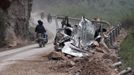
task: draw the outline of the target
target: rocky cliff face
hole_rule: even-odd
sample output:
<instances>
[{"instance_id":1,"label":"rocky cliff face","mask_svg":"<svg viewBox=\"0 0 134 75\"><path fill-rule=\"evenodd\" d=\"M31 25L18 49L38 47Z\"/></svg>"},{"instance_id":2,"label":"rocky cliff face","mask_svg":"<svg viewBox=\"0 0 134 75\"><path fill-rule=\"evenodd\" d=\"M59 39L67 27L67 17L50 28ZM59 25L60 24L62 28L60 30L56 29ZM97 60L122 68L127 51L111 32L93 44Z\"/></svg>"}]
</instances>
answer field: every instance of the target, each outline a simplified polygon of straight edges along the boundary
<instances>
[{"instance_id":1,"label":"rocky cliff face","mask_svg":"<svg viewBox=\"0 0 134 75\"><path fill-rule=\"evenodd\" d=\"M4 34L6 34L2 36L6 37L4 39L7 45L10 46L17 46L15 45L20 44L24 43L24 39L25 41L28 37L29 31L28 26L29 28L29 21L31 9L32 4L32 0L3 0L5 1L1 0L0 1L0 5L1 11L5 14L4 21L4 26L6 26L5 31L4 29Z\"/></svg>"}]
</instances>

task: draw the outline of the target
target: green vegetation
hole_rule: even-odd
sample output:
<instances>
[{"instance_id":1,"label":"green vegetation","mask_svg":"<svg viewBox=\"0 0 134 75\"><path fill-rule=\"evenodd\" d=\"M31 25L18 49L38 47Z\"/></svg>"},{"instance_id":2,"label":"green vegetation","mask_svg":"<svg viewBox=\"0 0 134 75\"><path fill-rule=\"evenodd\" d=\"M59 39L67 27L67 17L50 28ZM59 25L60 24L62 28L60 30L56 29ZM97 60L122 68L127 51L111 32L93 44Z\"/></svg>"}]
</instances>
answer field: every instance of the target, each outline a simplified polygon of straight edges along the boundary
<instances>
[{"instance_id":1,"label":"green vegetation","mask_svg":"<svg viewBox=\"0 0 134 75\"><path fill-rule=\"evenodd\" d=\"M107 20L112 23L115 24L113 23L117 23L122 20L122 18L126 17L127 15L127 14L131 13L134 9L134 1L132 0L126 1L128 0L74 0L74 3L72 0L72 3L73 4L69 4L68 2L70 1L71 3L71 0L70 0L67 2L65 4L64 2L60 3L59 0L55 0L53 4L55 5L51 6L48 5L49 7L48 11L53 14L60 15L66 15L74 17L81 17L83 15L89 18L99 17L103 19Z\"/></svg>"},{"instance_id":2,"label":"green vegetation","mask_svg":"<svg viewBox=\"0 0 134 75\"><path fill-rule=\"evenodd\" d=\"M101 18L107 20L112 23L114 24L117 23L122 20L122 17L126 17L127 15L128 14L132 12L133 10L134 12L134 0L34 0L33 12L34 11L38 11L42 10L48 13L54 14L56 15L60 15L76 17L80 17L84 15L85 16L88 18L100 17Z\"/></svg>"},{"instance_id":3,"label":"green vegetation","mask_svg":"<svg viewBox=\"0 0 134 75\"><path fill-rule=\"evenodd\" d=\"M123 42L121 45L121 48L120 55L125 63L125 65L129 66L133 68L134 68L134 41L133 43L134 37L134 31L130 30L128 36Z\"/></svg>"},{"instance_id":4,"label":"green vegetation","mask_svg":"<svg viewBox=\"0 0 134 75\"><path fill-rule=\"evenodd\" d=\"M134 70L134 20L133 22L134 18L134 14L133 13L129 15L125 17L125 18L122 23L123 23L125 28L128 29L128 36L123 42L121 45L121 49L120 53L119 53L125 63L126 66L129 66L133 68Z\"/></svg>"}]
</instances>

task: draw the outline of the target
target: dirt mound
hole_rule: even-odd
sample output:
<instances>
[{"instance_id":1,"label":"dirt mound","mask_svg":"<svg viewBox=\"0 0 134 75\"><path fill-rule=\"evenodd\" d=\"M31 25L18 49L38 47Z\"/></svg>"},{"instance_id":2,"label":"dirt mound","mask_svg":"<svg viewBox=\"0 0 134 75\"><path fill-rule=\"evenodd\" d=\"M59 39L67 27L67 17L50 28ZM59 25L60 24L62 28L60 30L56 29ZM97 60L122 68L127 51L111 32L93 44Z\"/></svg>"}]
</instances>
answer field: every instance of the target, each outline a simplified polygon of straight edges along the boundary
<instances>
[{"instance_id":1,"label":"dirt mound","mask_svg":"<svg viewBox=\"0 0 134 75\"><path fill-rule=\"evenodd\" d=\"M94 58L90 61L88 61L84 63L85 65L83 67L81 73L80 71L80 75L115 75L115 71L113 70L111 69L113 68L109 68L111 67L105 64L107 63L103 62L105 61L99 58Z\"/></svg>"},{"instance_id":2,"label":"dirt mound","mask_svg":"<svg viewBox=\"0 0 134 75\"><path fill-rule=\"evenodd\" d=\"M67 73L72 75L76 74L81 75L115 75L117 74L115 70L112 68L111 67L112 63L113 64L112 56L101 53L97 53L97 52L91 57L82 58L80 59L74 58L70 60L62 60L64 59L60 60L57 60L55 64L52 64L54 65L48 68L52 70L55 72L62 72ZM53 52L49 54L49 57L52 56L50 57L63 58L58 52L58 54L54 52ZM52 60L50 61L56 61L54 60L50 59ZM114 57L115 59L117 58L115 57Z\"/></svg>"}]
</instances>

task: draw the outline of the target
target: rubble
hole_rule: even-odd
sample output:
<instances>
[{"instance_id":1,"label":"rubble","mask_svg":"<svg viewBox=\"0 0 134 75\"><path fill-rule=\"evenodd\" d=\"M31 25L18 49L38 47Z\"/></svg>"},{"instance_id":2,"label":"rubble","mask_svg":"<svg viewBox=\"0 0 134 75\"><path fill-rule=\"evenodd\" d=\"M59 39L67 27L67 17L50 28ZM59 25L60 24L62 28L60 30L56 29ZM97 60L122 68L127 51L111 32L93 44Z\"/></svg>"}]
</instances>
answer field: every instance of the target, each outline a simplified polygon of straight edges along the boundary
<instances>
[{"instance_id":1,"label":"rubble","mask_svg":"<svg viewBox=\"0 0 134 75\"><path fill-rule=\"evenodd\" d=\"M60 58L63 60L59 60L58 63L59 63L58 66L54 66L54 68L53 70L60 72L64 72L68 73L72 75L116 75L118 72L110 66L114 63L117 62L117 56L114 49L109 49L104 47L103 43L100 43L96 41L92 38L95 32L95 28L91 23L89 20L82 18L81 22L80 22L78 27L80 27L79 30L74 36L74 38L72 38L73 36L69 36L69 39L67 35L63 37L58 39L62 44L62 48L59 44L55 44L56 47L59 47L60 47L61 51L60 49L59 52L57 56L53 56L53 58ZM91 27L90 29L84 30L85 29L82 29L87 27ZM62 30L61 34L65 35L65 34ZM81 35L84 34L86 35ZM75 37L76 36L77 34L77 37ZM89 39L87 38L90 37ZM56 51L55 53L57 54ZM59 48L57 48L58 50ZM90 35L92 36L89 36Z\"/></svg>"},{"instance_id":2,"label":"rubble","mask_svg":"<svg viewBox=\"0 0 134 75\"><path fill-rule=\"evenodd\" d=\"M82 52L82 50L80 51L81 50L77 48L70 44L72 43L70 40L69 42L65 42L65 46L63 47L62 52L73 56L79 57L83 57L89 54ZM73 47L73 48L72 49L72 47ZM78 50L79 50L79 51L78 52Z\"/></svg>"},{"instance_id":3,"label":"rubble","mask_svg":"<svg viewBox=\"0 0 134 75\"><path fill-rule=\"evenodd\" d=\"M131 72L132 68L130 67L129 67L124 70L118 73L117 75L124 75Z\"/></svg>"},{"instance_id":4,"label":"rubble","mask_svg":"<svg viewBox=\"0 0 134 75\"><path fill-rule=\"evenodd\" d=\"M63 54L60 52L59 52L53 51L55 52L52 52L48 55L48 59L51 60L61 60L65 59Z\"/></svg>"},{"instance_id":5,"label":"rubble","mask_svg":"<svg viewBox=\"0 0 134 75\"><path fill-rule=\"evenodd\" d=\"M113 69L114 68L118 66L122 65L122 62L120 61L118 62L117 62L113 64L112 65Z\"/></svg>"},{"instance_id":6,"label":"rubble","mask_svg":"<svg viewBox=\"0 0 134 75\"><path fill-rule=\"evenodd\" d=\"M116 70L115 71L113 67L110 66L113 65L114 62L112 61L111 57L106 57L109 55L100 52L96 52L90 56L79 58L81 57L67 57L66 55L67 59L62 59L66 56L64 56L59 53L57 54L56 50L55 52L49 53L51 54L47 56L50 57L50 55L51 55L56 58L56 57L61 59L62 60L58 60L58 58L55 64L52 64L54 65L48 68L50 69L57 72L63 72L67 73L71 75L77 75L75 74L80 75L116 75L118 72ZM55 61L55 59L51 59L51 61Z\"/></svg>"},{"instance_id":7,"label":"rubble","mask_svg":"<svg viewBox=\"0 0 134 75\"><path fill-rule=\"evenodd\" d=\"M108 65L106 65L102 59L98 58L94 58L89 62L85 62L85 64L82 71L81 70L80 75L116 75L116 73L113 69L112 71L112 67L111 69Z\"/></svg>"}]
</instances>

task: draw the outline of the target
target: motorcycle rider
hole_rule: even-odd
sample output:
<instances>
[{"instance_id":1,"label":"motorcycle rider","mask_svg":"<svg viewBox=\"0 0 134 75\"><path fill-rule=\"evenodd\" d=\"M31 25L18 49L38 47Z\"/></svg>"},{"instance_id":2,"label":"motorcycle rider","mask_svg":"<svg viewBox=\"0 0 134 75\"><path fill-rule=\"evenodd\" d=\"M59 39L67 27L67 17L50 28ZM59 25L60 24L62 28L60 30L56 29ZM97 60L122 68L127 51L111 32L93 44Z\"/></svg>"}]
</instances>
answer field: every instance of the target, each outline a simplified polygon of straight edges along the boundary
<instances>
[{"instance_id":1,"label":"motorcycle rider","mask_svg":"<svg viewBox=\"0 0 134 75\"><path fill-rule=\"evenodd\" d=\"M43 22L40 20L38 20L38 24L35 29L37 39L40 32L43 36L43 37L48 39L48 35L47 35L45 27L43 26Z\"/></svg>"}]
</instances>

